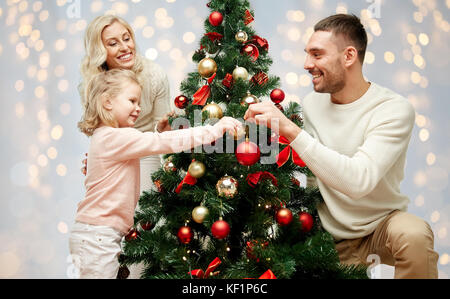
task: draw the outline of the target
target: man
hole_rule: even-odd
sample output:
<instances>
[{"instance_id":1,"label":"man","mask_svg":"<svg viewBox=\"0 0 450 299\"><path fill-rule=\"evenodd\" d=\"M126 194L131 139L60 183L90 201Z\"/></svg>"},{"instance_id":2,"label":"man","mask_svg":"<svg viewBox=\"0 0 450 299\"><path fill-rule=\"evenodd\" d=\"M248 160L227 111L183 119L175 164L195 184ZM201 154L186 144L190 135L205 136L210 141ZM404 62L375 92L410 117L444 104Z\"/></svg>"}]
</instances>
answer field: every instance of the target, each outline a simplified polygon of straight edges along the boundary
<instances>
[{"instance_id":1,"label":"man","mask_svg":"<svg viewBox=\"0 0 450 299\"><path fill-rule=\"evenodd\" d=\"M395 278L438 278L437 265L438 255L433 248L434 238L430 227L424 220L406 212L409 199L400 192L400 183L403 179L407 148L410 139L415 117L414 109L406 99L386 88L364 79L362 69L367 42L367 35L359 19L354 15L337 14L318 22L305 50L307 54L304 67L312 76L314 91L303 99L304 131L285 117L271 102L250 105L244 119L271 126L271 120L277 120L280 135L284 136L317 178L317 184L325 202L318 207L318 212L324 228L333 235L341 262L345 264L368 264L367 256L376 253L384 264L395 265Z\"/></svg>"}]
</instances>

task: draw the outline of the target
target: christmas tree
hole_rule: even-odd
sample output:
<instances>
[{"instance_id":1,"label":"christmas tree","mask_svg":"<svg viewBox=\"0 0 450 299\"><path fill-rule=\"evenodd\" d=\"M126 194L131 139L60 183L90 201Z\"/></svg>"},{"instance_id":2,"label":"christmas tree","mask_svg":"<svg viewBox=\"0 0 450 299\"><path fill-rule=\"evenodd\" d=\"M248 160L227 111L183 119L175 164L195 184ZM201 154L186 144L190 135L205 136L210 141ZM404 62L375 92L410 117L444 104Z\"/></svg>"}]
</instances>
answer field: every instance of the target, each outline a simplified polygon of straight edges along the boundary
<instances>
[{"instance_id":1,"label":"christmas tree","mask_svg":"<svg viewBox=\"0 0 450 299\"><path fill-rule=\"evenodd\" d=\"M367 278L366 268L341 265L331 235L322 229L316 207L322 200L318 188L301 186L295 174L312 175L299 156L289 147L288 142L266 127L245 123L246 130L231 136L227 135L208 146L193 149L189 152L166 155L163 167L151 176L157 189L144 192L139 201L140 210L135 214L135 226L126 237L123 255L120 260L123 266L144 262L146 266L141 278ZM254 14L246 0L212 0L207 5L212 12L205 22L205 34L200 41L200 48L192 57L199 69L188 74L180 89L183 94L175 98L175 105L185 111L185 123L180 123L179 118L171 119L173 128L202 125L226 116L242 119L248 107L266 95L297 125L302 126L300 106L294 102L284 107L280 105L284 98L284 92L279 88L280 78L267 75L272 61L268 55L269 43L257 34L250 25Z\"/></svg>"}]
</instances>

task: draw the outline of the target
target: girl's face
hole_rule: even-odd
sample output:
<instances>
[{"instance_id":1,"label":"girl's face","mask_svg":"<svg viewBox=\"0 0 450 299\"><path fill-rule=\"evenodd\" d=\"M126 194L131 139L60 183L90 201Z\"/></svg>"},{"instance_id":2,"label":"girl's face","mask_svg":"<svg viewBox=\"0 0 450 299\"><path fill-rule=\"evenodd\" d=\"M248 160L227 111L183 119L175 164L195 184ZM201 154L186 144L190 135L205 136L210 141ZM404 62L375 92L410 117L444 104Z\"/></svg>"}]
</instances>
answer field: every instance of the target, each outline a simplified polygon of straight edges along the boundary
<instances>
[{"instance_id":1,"label":"girl's face","mask_svg":"<svg viewBox=\"0 0 450 299\"><path fill-rule=\"evenodd\" d=\"M130 34L126 28L120 23L116 21L112 24L104 28L104 29L101 35L102 41L107 53L106 63L109 69L117 68L124 69L130 69L134 66L136 50L135 49L135 44Z\"/></svg>"},{"instance_id":2,"label":"girl's face","mask_svg":"<svg viewBox=\"0 0 450 299\"><path fill-rule=\"evenodd\" d=\"M141 89L139 85L134 82L124 82L122 87L122 91L115 97L111 99L110 104L110 109L112 113L120 128L125 127L132 127L134 126L139 115L141 110L140 106L141 93Z\"/></svg>"}]
</instances>

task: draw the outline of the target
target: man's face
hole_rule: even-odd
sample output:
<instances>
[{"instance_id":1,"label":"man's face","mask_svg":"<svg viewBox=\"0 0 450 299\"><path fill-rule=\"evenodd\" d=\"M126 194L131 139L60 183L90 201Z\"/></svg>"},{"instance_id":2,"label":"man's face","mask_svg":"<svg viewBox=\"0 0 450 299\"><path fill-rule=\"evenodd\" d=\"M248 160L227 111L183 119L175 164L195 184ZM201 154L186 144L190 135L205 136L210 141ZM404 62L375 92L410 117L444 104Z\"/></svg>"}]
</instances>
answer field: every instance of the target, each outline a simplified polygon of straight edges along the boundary
<instances>
[{"instance_id":1,"label":"man's face","mask_svg":"<svg viewBox=\"0 0 450 299\"><path fill-rule=\"evenodd\" d=\"M333 94L343 89L345 85L345 70L342 61L343 50L339 51L339 42L338 37L334 36L332 32L322 31L315 31L309 40L305 49L306 57L304 67L313 77L312 81L316 92Z\"/></svg>"}]
</instances>

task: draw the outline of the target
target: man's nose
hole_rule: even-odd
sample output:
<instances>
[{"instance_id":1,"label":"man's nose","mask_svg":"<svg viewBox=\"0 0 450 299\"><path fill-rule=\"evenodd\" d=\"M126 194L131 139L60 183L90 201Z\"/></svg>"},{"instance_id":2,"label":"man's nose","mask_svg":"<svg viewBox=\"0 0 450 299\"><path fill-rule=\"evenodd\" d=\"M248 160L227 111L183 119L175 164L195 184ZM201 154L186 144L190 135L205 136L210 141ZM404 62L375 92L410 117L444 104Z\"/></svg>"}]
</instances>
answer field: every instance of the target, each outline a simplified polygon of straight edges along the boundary
<instances>
[{"instance_id":1,"label":"man's nose","mask_svg":"<svg viewBox=\"0 0 450 299\"><path fill-rule=\"evenodd\" d=\"M309 70L314 68L314 63L313 65L311 58L310 60L310 55L307 54L305 59L304 68L305 70Z\"/></svg>"}]
</instances>

